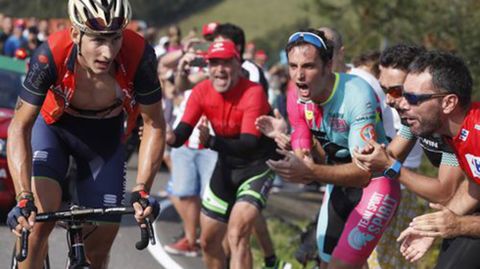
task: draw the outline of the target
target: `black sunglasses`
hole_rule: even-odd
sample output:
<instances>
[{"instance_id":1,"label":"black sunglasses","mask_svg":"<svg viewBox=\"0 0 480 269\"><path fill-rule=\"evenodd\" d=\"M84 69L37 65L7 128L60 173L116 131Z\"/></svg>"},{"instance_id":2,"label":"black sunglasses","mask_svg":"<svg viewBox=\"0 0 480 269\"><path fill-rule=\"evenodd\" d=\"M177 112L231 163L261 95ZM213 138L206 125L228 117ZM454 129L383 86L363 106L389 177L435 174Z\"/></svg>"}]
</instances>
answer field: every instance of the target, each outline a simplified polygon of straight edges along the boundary
<instances>
[{"instance_id":1,"label":"black sunglasses","mask_svg":"<svg viewBox=\"0 0 480 269\"><path fill-rule=\"evenodd\" d=\"M417 105L423 102L433 98L443 97L449 94L448 93L444 93L424 94L416 94L404 92L403 91L402 95L410 105Z\"/></svg>"}]
</instances>

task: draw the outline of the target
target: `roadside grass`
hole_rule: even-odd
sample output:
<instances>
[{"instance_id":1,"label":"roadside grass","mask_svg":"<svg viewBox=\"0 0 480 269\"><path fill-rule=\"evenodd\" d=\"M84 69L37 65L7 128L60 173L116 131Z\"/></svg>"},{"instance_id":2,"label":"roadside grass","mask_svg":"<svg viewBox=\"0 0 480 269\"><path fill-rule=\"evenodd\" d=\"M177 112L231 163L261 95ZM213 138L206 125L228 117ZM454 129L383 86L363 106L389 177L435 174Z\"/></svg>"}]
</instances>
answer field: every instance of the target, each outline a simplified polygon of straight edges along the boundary
<instances>
[{"instance_id":1,"label":"roadside grass","mask_svg":"<svg viewBox=\"0 0 480 269\"><path fill-rule=\"evenodd\" d=\"M300 221L289 224L275 217L271 217L267 216L267 223L274 245L277 257L292 264L294 268L302 268L300 264L295 260L294 254L300 243L300 227L304 227L307 225L307 221ZM252 244L254 263L254 268L261 269L264 262L263 254L258 243L254 237L252 237L251 244Z\"/></svg>"},{"instance_id":2,"label":"roadside grass","mask_svg":"<svg viewBox=\"0 0 480 269\"><path fill-rule=\"evenodd\" d=\"M230 22L241 26L245 31L247 41L257 39L265 36L265 34L273 29L281 28L301 20L307 20L311 22L311 25L319 25L323 17L318 15L313 8L308 8L312 1L306 0L300 0L296 1L282 0L267 1L249 0L235 1L237 0L225 0L206 9L191 15L178 23L185 34L191 29L195 27L200 30L203 24L214 21L223 23ZM287 39L289 33L285 33Z\"/></svg>"}]
</instances>

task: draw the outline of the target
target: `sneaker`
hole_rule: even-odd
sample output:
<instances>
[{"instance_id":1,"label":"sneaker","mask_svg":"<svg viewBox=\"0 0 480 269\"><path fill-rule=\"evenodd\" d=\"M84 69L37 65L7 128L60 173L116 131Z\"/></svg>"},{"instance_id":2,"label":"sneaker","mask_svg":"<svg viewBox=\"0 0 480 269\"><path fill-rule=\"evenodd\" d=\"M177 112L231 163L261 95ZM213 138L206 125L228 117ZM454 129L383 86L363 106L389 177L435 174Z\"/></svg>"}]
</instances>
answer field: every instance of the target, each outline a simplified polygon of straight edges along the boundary
<instances>
[{"instance_id":1,"label":"sneaker","mask_svg":"<svg viewBox=\"0 0 480 269\"><path fill-rule=\"evenodd\" d=\"M196 244L192 247L185 236L177 241L164 247L165 251L168 253L176 255L180 255L188 257L197 257L201 254L199 246Z\"/></svg>"},{"instance_id":2,"label":"sneaker","mask_svg":"<svg viewBox=\"0 0 480 269\"><path fill-rule=\"evenodd\" d=\"M263 269L291 269L293 268L291 263L286 262L282 260L277 259L277 260L274 266L272 267L268 267L264 265L262 268Z\"/></svg>"}]
</instances>

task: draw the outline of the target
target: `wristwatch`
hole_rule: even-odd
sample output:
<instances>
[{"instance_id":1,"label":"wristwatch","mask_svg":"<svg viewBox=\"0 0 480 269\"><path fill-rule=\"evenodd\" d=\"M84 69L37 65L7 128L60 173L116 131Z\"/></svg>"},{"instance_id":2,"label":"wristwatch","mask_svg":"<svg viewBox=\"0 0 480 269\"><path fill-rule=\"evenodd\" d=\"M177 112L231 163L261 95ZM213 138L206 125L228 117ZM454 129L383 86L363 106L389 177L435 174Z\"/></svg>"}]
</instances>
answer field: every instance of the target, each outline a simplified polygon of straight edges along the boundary
<instances>
[{"instance_id":1,"label":"wristwatch","mask_svg":"<svg viewBox=\"0 0 480 269\"><path fill-rule=\"evenodd\" d=\"M384 171L384 176L391 179L395 179L399 176L402 165L402 164L400 161L396 160L395 161L389 168Z\"/></svg>"}]
</instances>

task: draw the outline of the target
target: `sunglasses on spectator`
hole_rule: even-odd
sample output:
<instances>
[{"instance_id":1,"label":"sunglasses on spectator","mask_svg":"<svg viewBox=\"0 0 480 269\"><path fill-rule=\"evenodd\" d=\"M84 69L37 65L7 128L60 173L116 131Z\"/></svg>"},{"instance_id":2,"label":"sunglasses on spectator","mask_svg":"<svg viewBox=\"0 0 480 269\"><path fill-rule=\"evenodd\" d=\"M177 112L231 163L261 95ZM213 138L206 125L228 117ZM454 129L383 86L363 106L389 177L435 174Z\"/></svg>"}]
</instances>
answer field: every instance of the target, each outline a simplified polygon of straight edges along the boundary
<instances>
[{"instance_id":1,"label":"sunglasses on spectator","mask_svg":"<svg viewBox=\"0 0 480 269\"><path fill-rule=\"evenodd\" d=\"M320 49L326 49L326 45L322 38L319 36L313 33L309 32L296 32L290 36L288 40L288 44L289 44L298 40L301 39L306 42Z\"/></svg>"},{"instance_id":2,"label":"sunglasses on spectator","mask_svg":"<svg viewBox=\"0 0 480 269\"><path fill-rule=\"evenodd\" d=\"M384 93L389 95L393 97L394 98L398 98L402 97L403 89L403 85L397 85L386 87L382 85L381 86L382 90L383 88Z\"/></svg>"},{"instance_id":3,"label":"sunglasses on spectator","mask_svg":"<svg viewBox=\"0 0 480 269\"><path fill-rule=\"evenodd\" d=\"M403 96L408 103L408 104L413 105L417 105L421 103L422 102L429 100L433 98L443 97L449 94L450 93L444 93L424 94L416 94L403 92L402 96Z\"/></svg>"}]
</instances>

